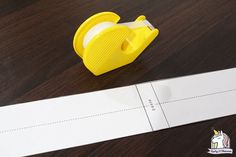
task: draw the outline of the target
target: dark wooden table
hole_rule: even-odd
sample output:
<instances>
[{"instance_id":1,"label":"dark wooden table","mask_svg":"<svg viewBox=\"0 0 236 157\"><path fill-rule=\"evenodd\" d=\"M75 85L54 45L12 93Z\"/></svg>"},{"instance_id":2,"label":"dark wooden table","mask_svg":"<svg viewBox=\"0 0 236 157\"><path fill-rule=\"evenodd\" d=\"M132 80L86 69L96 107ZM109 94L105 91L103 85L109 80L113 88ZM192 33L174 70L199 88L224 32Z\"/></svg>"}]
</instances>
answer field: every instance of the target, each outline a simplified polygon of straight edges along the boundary
<instances>
[{"instance_id":1,"label":"dark wooden table","mask_svg":"<svg viewBox=\"0 0 236 157\"><path fill-rule=\"evenodd\" d=\"M122 0L118 1L66 0L0 0L0 105L3 106L15 103L25 102L73 94L93 91L138 83L151 80L175 77L236 67L236 0L180 0L176 1L166 0L142 0L130 1ZM137 16L144 14L154 25L160 29L160 35L142 54L134 63L98 77L93 76L84 66L81 60L74 52L72 45L73 36L76 30L83 21L93 14L102 11L114 11L122 17L121 22L134 20ZM185 157L194 156L198 157L207 156L207 150L210 146L210 139L213 134L212 128L225 131L231 139L231 146L236 152L236 115L165 130L94 144L37 155L39 157L55 157L100 156L113 157L120 156L154 156L178 156Z\"/></svg>"}]
</instances>

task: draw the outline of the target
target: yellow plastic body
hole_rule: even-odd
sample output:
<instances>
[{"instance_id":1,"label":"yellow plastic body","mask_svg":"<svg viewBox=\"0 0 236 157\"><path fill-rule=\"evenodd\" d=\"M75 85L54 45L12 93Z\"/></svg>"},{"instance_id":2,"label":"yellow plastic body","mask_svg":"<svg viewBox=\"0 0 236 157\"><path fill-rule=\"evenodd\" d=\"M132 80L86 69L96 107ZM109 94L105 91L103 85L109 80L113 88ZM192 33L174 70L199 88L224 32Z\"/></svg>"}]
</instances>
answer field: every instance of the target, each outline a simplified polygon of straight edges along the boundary
<instances>
[{"instance_id":1,"label":"yellow plastic body","mask_svg":"<svg viewBox=\"0 0 236 157\"><path fill-rule=\"evenodd\" d=\"M95 15L86 20L79 28L76 32L74 37L73 44L74 49L78 55L82 58L85 65L95 76L100 75L120 67L128 64L134 61L142 52L155 38L159 33L158 29L151 29L147 26L140 27L136 28L129 28L128 26L120 25L115 25L107 28L103 30L98 34L93 37L85 48L83 46L83 41L86 34L92 27L100 23L105 22L111 22L116 23L121 19L117 14L110 12L103 12ZM145 16L140 16L135 20L137 21L146 19Z\"/></svg>"}]
</instances>

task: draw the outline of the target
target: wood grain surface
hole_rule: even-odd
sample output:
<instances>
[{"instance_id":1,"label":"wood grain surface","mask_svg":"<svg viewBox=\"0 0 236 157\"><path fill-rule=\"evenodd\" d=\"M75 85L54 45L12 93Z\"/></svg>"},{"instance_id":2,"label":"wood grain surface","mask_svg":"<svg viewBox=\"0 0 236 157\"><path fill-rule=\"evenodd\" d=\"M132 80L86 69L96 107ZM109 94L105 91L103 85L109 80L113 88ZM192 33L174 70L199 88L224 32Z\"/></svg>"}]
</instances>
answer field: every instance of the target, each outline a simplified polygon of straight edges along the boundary
<instances>
[{"instance_id":1,"label":"wood grain surface","mask_svg":"<svg viewBox=\"0 0 236 157\"><path fill-rule=\"evenodd\" d=\"M122 86L153 80L176 77L236 67L236 0L142 0L130 1L122 0L118 1L66 0L0 0L0 106L49 98L93 91ZM72 45L73 35L81 23L90 16L101 11L113 11L121 15L121 22L131 21L141 14L146 15L150 22L160 30L160 35L140 56L134 63L97 77L93 76L85 67L80 59L74 52ZM112 157L123 156L172 157L176 156L185 157L194 156L199 157L212 156L207 153L213 133L212 128L224 131L231 139L231 146L236 152L236 115L227 117L150 133L79 147L36 155L34 157L74 157L87 156ZM236 156L235 154L225 156Z\"/></svg>"}]
</instances>

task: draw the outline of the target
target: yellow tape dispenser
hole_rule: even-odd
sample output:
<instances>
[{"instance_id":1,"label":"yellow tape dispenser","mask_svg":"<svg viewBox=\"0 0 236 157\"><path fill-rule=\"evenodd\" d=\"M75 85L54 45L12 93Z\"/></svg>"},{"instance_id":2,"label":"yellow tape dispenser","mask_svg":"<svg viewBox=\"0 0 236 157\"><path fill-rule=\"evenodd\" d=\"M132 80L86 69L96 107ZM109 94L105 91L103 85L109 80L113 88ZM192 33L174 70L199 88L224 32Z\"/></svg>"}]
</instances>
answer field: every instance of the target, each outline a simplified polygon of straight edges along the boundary
<instances>
[{"instance_id":1,"label":"yellow tape dispenser","mask_svg":"<svg viewBox=\"0 0 236 157\"><path fill-rule=\"evenodd\" d=\"M94 75L100 75L120 67L128 64L134 61L142 52L155 38L158 35L159 31L152 26L146 19L143 15L138 17L134 22L122 23L117 23L120 19L119 15L112 12L103 12L94 15L86 20L77 30L74 37L73 44L74 49L78 55L82 58L85 65Z\"/></svg>"}]
</instances>

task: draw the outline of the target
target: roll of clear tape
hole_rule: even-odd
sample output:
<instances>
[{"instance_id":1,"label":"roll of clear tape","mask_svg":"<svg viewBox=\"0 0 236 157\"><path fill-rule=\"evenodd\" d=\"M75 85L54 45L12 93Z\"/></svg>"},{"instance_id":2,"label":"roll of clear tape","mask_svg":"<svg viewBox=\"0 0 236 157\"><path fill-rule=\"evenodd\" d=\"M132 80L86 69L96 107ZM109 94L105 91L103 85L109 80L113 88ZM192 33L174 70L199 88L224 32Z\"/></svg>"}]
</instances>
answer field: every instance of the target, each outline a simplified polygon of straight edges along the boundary
<instances>
[{"instance_id":1,"label":"roll of clear tape","mask_svg":"<svg viewBox=\"0 0 236 157\"><path fill-rule=\"evenodd\" d=\"M98 34L105 29L106 29L115 25L117 25L116 23L110 22L103 22L101 23L100 23L91 28L86 34L83 40L83 47L85 48L94 37ZM118 25L122 25L126 26L130 28L136 28L146 26L150 28L151 30L154 29L154 28L151 23L147 20L144 20L142 21L128 22L124 23L118 23Z\"/></svg>"}]
</instances>

